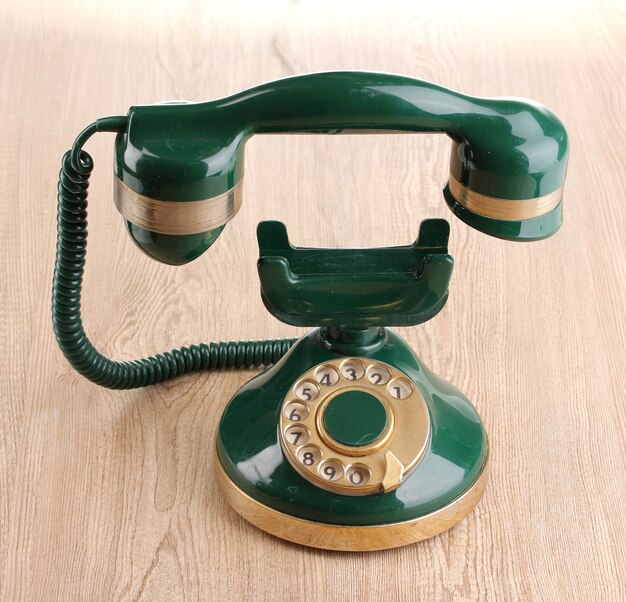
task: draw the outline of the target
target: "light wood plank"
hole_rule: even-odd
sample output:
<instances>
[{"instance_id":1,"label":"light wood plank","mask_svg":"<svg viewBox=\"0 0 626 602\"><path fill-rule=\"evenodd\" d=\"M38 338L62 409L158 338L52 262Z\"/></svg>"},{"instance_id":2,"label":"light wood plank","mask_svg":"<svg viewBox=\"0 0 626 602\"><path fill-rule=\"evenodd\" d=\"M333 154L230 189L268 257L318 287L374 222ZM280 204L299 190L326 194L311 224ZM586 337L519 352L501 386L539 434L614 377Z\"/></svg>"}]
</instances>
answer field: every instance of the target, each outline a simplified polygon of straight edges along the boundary
<instances>
[{"instance_id":1,"label":"light wood plank","mask_svg":"<svg viewBox=\"0 0 626 602\"><path fill-rule=\"evenodd\" d=\"M2 600L349 600L622 600L626 595L625 373L626 216L624 201L626 16L622 2L524 2L510 8L495 2L381 3L285 2L82 2L0 3L0 245L0 567ZM291 336L294 331L266 314L257 292L255 225L262 218L285 220L294 239L303 245L374 246L409 243L423 217L444 216L452 221L451 248L457 262L448 306L433 322L402 332L433 369L465 391L484 417L492 449L492 475L487 495L476 511L456 528L422 544L382 553L346 554L309 550L274 539L246 524L219 499L212 476L214 433L222 408L253 371L195 375L145 390L113 393L78 378L59 353L51 330L49 300L55 241L55 187L61 156L80 129L98 117L125 112L129 105L178 98L202 101L289 74L330 69L387 70L432 80L471 94L528 96L549 105L562 117L571 134L572 152L566 192L566 223L557 237L529 246L491 240L451 217L440 195L448 169L448 140L437 136L321 137L258 137L248 147L244 205L214 248L195 263L179 269L158 265L139 253L128 238L112 202L111 163L112 135L100 135L87 145L97 162L91 189L89 249L84 304L89 333L100 348L115 357L128 359L203 339Z\"/></svg>"}]
</instances>

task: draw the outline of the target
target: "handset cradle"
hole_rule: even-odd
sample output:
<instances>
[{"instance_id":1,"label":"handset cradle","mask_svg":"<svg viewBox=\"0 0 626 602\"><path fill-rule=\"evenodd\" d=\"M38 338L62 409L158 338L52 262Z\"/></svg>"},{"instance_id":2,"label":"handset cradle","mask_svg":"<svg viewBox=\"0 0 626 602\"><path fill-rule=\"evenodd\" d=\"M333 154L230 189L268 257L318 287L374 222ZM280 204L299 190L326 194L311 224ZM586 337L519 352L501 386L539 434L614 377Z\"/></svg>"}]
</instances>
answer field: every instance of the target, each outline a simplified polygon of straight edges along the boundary
<instances>
[{"instance_id":1,"label":"handset cradle","mask_svg":"<svg viewBox=\"0 0 626 602\"><path fill-rule=\"evenodd\" d=\"M422 223L418 239L412 245L380 249L310 249L293 246L288 239L286 227L279 221L260 222L257 231L260 253L258 265L262 299L269 312L285 323L296 326L338 326L356 328L382 325L395 326L416 325L434 317L443 307L447 299L448 287L454 261L447 251L449 224L443 219L429 219Z\"/></svg>"}]
</instances>

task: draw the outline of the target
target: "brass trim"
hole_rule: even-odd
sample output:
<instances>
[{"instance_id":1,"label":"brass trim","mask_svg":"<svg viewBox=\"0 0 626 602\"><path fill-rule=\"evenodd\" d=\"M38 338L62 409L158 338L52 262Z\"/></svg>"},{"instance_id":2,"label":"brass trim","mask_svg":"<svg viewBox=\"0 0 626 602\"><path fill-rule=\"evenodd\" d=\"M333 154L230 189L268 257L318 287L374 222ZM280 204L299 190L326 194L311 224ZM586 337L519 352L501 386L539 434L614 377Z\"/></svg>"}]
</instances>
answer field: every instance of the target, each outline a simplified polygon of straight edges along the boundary
<instances>
[{"instance_id":1,"label":"brass trim","mask_svg":"<svg viewBox=\"0 0 626 602\"><path fill-rule=\"evenodd\" d=\"M404 472L404 467L392 451L387 451L385 454L386 468L381 484L384 493L387 493L397 488L397 483L400 483Z\"/></svg>"},{"instance_id":2,"label":"brass trim","mask_svg":"<svg viewBox=\"0 0 626 602\"><path fill-rule=\"evenodd\" d=\"M466 492L446 506L429 514L411 520L395 523L366 526L351 526L322 523L299 518L275 510L254 499L243 491L228 477L216 453L215 470L220 491L231 508L246 520L258 528L282 539L302 545L329 550L342 551L372 551L394 548L422 541L447 530L468 515L479 502L484 493L489 475L488 456L485 461L481 473Z\"/></svg>"},{"instance_id":3,"label":"brass trim","mask_svg":"<svg viewBox=\"0 0 626 602\"><path fill-rule=\"evenodd\" d=\"M563 191L563 186L549 194L539 197L521 200L505 199L488 196L474 191L462 184L450 173L448 185L449 190L456 202L473 213L489 218L507 221L527 220L542 216L550 212L562 201Z\"/></svg>"},{"instance_id":4,"label":"brass trim","mask_svg":"<svg viewBox=\"0 0 626 602\"><path fill-rule=\"evenodd\" d=\"M420 390L405 374L394 367L381 361L360 357L350 357L324 361L312 367L297 379L287 393L281 406L279 425L279 439L285 456L295 470L303 477L322 489L344 495L357 496L376 494L383 490L387 492L400 486L402 479L407 477L417 466L426 453L431 434L430 416L426 402ZM360 389L374 395L384 404L388 419L385 430L377 440L367 446L357 447L345 446L333 440L323 424L322 413L330 399L339 393ZM365 483L356 485L348 481L346 471L340 478L331 481L324 478L319 472L322 462L329 459L340 461L345 469L356 463L365 465L371 474ZM326 386L316 381L319 392L313 400L301 400L295 392L301 382L314 381L314 375L323 366L329 366L338 372L338 381L333 385ZM410 381L412 392L406 399L399 401L388 395L388 386L395 378L403 378ZM294 444L286 439L285 432L293 425L303 425L310 434L306 444ZM317 447L321 452L321 460L311 466L304 466L297 457L301 449L308 446ZM373 365L384 367L390 374L390 380L383 385L374 385L367 377L367 371ZM286 406L295 401L304 404L308 410L307 416L298 421L291 421L284 411ZM392 451L404 468L394 485L390 480L394 472L388 473L388 462L385 451ZM363 367L363 374L359 379L353 380L345 378L340 367L347 362L359 362Z\"/></svg>"},{"instance_id":5,"label":"brass trim","mask_svg":"<svg viewBox=\"0 0 626 602\"><path fill-rule=\"evenodd\" d=\"M231 189L220 195L202 200L177 202L153 199L136 192L126 185L115 174L114 181L114 200L117 208L124 218L137 226L156 233L172 235L183 235L196 234L212 230L225 224L233 218L240 209L242 198L243 178Z\"/></svg>"}]
</instances>

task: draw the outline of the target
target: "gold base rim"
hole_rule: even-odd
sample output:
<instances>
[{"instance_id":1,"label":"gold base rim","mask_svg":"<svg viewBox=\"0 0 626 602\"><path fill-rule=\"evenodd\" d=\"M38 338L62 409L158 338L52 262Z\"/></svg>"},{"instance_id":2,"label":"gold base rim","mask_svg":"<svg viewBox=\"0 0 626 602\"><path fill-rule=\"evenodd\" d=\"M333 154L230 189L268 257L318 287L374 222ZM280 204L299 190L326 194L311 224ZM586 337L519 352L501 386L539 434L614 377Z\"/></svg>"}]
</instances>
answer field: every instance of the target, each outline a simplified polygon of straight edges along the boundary
<instances>
[{"instance_id":1,"label":"gold base rim","mask_svg":"<svg viewBox=\"0 0 626 602\"><path fill-rule=\"evenodd\" d=\"M379 525L357 526L340 525L324 523L298 518L273 509L254 499L238 487L226 473L217 454L215 468L219 490L231 508L246 520L258 528L277 537L300 545L334 551L372 551L388 549L416 543L434 536L449 529L468 515L476 506L484 494L489 476L489 461L487 456L480 474L468 490L449 504L429 514L407 521Z\"/></svg>"}]
</instances>

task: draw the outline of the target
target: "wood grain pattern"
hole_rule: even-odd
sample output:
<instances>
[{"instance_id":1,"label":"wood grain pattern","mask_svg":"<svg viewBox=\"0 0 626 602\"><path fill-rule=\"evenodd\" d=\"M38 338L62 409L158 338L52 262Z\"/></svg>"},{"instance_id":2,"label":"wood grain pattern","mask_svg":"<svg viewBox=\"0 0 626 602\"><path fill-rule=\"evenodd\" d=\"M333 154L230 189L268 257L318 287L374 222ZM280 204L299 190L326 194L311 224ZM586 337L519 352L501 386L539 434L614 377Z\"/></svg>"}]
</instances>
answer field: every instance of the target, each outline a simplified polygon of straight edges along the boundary
<instances>
[{"instance_id":1,"label":"wood grain pattern","mask_svg":"<svg viewBox=\"0 0 626 602\"><path fill-rule=\"evenodd\" d=\"M232 2L42 2L0 2L0 337L0 598L10 600L621 600L626 596L625 361L626 236L625 98L626 17L623 2L492 3L439 1L434 3ZM144 390L115 392L97 388L76 375L59 353L51 330L49 300L55 241L55 188L60 159L78 131L98 117L125 112L129 105L178 98L201 101L296 72L348 68L392 71L432 80L471 94L527 96L549 105L562 117L571 134L572 154L565 192L566 224L555 238L529 245L500 242L470 229L451 217L440 195L448 171L448 141L438 136L257 137L249 144L243 208L213 249L192 265L175 269L153 263L134 248L113 205L111 173L112 135L100 135L87 145L96 162L91 191L89 247L84 306L89 335L109 355L128 359L197 340L291 335L293 331L265 313L257 290L255 225L262 218L282 218L299 245L372 246L409 243L423 217L444 216L452 220L451 249L456 259L450 302L431 323L402 332L433 369L465 391L483 416L490 436L492 471L488 493L475 512L453 530L415 546L361 555L309 550L274 539L243 522L217 495L212 475L214 433L220 413L232 393L252 375L250 370L198 375Z\"/></svg>"}]
</instances>

